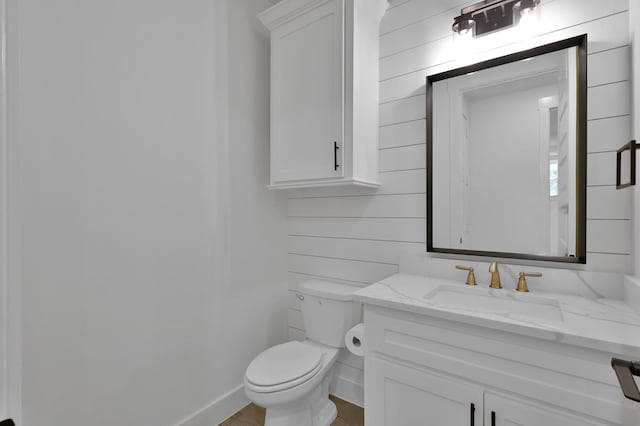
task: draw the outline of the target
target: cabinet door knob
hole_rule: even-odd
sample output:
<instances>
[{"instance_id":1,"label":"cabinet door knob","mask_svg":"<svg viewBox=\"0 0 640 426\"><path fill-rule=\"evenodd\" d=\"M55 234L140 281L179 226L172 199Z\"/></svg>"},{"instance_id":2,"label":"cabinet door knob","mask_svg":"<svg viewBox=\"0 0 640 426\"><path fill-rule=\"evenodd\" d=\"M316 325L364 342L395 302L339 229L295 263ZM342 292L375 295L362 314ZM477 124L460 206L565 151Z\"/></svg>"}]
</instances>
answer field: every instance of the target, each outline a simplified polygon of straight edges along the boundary
<instances>
[{"instance_id":1,"label":"cabinet door knob","mask_svg":"<svg viewBox=\"0 0 640 426\"><path fill-rule=\"evenodd\" d=\"M339 166L338 161L338 157L337 152L339 148L337 141L334 141L334 170L337 170Z\"/></svg>"}]
</instances>

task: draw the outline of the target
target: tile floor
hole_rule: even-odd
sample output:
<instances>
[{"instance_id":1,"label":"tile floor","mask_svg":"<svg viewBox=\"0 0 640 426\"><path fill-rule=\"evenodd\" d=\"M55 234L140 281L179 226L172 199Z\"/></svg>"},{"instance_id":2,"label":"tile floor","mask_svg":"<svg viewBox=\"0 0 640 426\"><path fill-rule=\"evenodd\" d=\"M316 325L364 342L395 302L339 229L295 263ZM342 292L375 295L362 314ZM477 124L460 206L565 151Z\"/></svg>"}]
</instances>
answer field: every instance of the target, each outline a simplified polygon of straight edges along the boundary
<instances>
[{"instance_id":1,"label":"tile floor","mask_svg":"<svg viewBox=\"0 0 640 426\"><path fill-rule=\"evenodd\" d=\"M330 398L336 405L338 412L338 416L331 426L364 426L364 410L360 407L340 399L331 395ZM220 426L264 426L265 410L253 404L250 404L219 425Z\"/></svg>"}]
</instances>

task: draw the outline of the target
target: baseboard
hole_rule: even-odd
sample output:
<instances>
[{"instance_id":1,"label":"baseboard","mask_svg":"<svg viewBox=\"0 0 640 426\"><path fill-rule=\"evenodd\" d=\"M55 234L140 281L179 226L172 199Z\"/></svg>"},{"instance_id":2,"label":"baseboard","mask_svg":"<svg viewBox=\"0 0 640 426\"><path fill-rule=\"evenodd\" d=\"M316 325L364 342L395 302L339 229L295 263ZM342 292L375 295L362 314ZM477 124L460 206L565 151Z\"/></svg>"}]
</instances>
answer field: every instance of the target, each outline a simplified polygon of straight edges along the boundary
<instances>
[{"instance_id":1,"label":"baseboard","mask_svg":"<svg viewBox=\"0 0 640 426\"><path fill-rule=\"evenodd\" d=\"M220 424L245 406L250 402L244 391L244 385L240 385L231 391L199 410L185 419L177 423L176 426L210 426Z\"/></svg>"},{"instance_id":2,"label":"baseboard","mask_svg":"<svg viewBox=\"0 0 640 426\"><path fill-rule=\"evenodd\" d=\"M330 388L330 394L360 407L364 407L364 389L362 384L356 383L344 378L338 376L333 378Z\"/></svg>"}]
</instances>

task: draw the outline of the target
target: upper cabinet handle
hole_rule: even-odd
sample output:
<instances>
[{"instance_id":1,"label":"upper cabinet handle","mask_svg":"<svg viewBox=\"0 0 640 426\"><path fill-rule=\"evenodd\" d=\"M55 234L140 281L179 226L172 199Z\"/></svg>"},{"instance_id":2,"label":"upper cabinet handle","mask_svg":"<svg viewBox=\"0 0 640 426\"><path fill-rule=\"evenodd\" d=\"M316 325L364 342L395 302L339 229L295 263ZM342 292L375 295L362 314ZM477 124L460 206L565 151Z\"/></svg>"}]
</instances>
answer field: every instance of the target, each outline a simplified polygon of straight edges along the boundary
<instances>
[{"instance_id":1,"label":"upper cabinet handle","mask_svg":"<svg viewBox=\"0 0 640 426\"><path fill-rule=\"evenodd\" d=\"M338 161L338 157L337 152L339 148L337 141L334 141L334 170L337 170L339 166Z\"/></svg>"},{"instance_id":2,"label":"upper cabinet handle","mask_svg":"<svg viewBox=\"0 0 640 426\"><path fill-rule=\"evenodd\" d=\"M472 403L470 405L470 426L475 426L475 405L476 404Z\"/></svg>"}]
</instances>

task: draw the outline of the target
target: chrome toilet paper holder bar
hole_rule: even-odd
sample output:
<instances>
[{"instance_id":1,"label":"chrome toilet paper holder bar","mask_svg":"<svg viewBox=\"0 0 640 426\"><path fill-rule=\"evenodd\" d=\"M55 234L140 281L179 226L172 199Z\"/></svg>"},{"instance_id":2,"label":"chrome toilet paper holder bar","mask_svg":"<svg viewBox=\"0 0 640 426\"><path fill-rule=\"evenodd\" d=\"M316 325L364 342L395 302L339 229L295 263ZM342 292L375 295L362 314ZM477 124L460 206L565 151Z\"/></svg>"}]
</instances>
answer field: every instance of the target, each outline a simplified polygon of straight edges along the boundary
<instances>
[{"instance_id":1,"label":"chrome toilet paper holder bar","mask_svg":"<svg viewBox=\"0 0 640 426\"><path fill-rule=\"evenodd\" d=\"M640 392L633 376L640 376L640 362L635 362L614 358L611 359L611 364L615 372L622 390L625 397L634 401L640 402Z\"/></svg>"}]
</instances>

